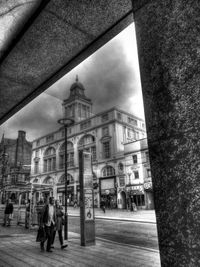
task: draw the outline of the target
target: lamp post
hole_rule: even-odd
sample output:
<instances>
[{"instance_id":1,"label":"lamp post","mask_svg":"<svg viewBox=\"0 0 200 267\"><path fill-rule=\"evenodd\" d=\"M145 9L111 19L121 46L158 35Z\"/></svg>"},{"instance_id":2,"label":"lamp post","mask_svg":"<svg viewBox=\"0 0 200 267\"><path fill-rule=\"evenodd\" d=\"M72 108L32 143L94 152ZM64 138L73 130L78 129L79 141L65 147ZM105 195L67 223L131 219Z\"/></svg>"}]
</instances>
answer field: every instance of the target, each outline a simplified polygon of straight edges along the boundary
<instances>
[{"instance_id":1,"label":"lamp post","mask_svg":"<svg viewBox=\"0 0 200 267\"><path fill-rule=\"evenodd\" d=\"M63 126L64 126L65 138L65 155L64 160L65 178L65 215L64 232L64 239L67 240L68 238L68 222L67 205L67 200L68 196L67 187L67 128L72 125L74 124L74 120L70 118L61 118L63 119L59 119L58 122L60 124Z\"/></svg>"}]
</instances>

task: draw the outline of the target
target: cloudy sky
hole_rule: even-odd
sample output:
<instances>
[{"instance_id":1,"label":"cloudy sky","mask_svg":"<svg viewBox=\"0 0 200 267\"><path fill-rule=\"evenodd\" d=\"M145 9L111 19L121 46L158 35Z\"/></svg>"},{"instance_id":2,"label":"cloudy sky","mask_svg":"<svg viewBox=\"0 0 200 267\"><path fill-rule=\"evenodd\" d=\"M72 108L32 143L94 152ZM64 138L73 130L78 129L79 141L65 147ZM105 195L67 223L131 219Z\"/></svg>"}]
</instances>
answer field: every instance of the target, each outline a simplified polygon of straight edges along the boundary
<instances>
[{"instance_id":1,"label":"cloudy sky","mask_svg":"<svg viewBox=\"0 0 200 267\"><path fill-rule=\"evenodd\" d=\"M136 44L134 24L131 25L79 65L30 103L2 125L0 127L0 139L4 131L5 137L10 138L16 138L18 130L22 130L26 131L27 140L31 141L41 136L56 130L59 126L57 120L62 117L62 101L68 97L71 84L75 82L76 75L78 75L80 82L85 86L85 95L93 101L93 113L95 113L117 106L144 119L143 105L138 62L137 48Z\"/></svg>"}]
</instances>

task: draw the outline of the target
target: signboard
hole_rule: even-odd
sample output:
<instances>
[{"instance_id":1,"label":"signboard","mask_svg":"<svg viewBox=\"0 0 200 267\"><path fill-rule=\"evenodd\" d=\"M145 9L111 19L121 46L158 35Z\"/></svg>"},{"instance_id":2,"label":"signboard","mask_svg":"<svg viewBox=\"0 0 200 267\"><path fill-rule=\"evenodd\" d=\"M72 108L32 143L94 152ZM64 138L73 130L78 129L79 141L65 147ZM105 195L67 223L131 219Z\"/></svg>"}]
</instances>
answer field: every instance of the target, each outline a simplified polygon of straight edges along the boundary
<instances>
[{"instance_id":1,"label":"signboard","mask_svg":"<svg viewBox=\"0 0 200 267\"><path fill-rule=\"evenodd\" d=\"M95 244L95 230L94 209L94 202L93 181L92 162L92 158L91 153L85 152L82 150L80 151L79 152L79 171L80 193L80 211L81 243L82 246L93 245Z\"/></svg>"},{"instance_id":2,"label":"signboard","mask_svg":"<svg viewBox=\"0 0 200 267\"><path fill-rule=\"evenodd\" d=\"M144 189L146 190L148 190L152 189L152 182L145 182L144 185Z\"/></svg>"}]
</instances>

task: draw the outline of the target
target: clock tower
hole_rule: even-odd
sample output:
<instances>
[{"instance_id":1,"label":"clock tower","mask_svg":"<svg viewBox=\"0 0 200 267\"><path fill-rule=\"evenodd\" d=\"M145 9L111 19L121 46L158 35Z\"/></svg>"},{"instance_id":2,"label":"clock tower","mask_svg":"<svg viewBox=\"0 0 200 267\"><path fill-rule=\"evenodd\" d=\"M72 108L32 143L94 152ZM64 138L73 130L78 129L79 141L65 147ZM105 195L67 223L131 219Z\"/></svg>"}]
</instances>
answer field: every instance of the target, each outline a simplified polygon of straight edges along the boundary
<instances>
[{"instance_id":1,"label":"clock tower","mask_svg":"<svg viewBox=\"0 0 200 267\"><path fill-rule=\"evenodd\" d=\"M70 94L68 98L63 101L63 113L65 118L71 118L76 122L80 122L78 121L84 120L92 116L92 101L88 98L85 95L85 90L84 86L80 83L78 79L78 74L76 77L75 83L72 84L70 90Z\"/></svg>"}]
</instances>

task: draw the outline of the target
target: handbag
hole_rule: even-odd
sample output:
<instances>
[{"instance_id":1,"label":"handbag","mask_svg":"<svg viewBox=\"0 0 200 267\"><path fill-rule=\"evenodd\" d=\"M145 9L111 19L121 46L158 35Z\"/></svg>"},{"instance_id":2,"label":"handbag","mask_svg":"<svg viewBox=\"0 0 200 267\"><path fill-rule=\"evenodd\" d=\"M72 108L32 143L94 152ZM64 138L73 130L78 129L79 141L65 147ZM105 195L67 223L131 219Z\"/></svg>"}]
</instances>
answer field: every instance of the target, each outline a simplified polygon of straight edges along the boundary
<instances>
[{"instance_id":1,"label":"handbag","mask_svg":"<svg viewBox=\"0 0 200 267\"><path fill-rule=\"evenodd\" d=\"M45 229L43 226L40 226L37 233L36 242L42 242L46 241L47 237Z\"/></svg>"},{"instance_id":2,"label":"handbag","mask_svg":"<svg viewBox=\"0 0 200 267\"><path fill-rule=\"evenodd\" d=\"M13 218L13 213L9 214L9 219L12 220Z\"/></svg>"}]
</instances>

